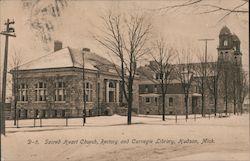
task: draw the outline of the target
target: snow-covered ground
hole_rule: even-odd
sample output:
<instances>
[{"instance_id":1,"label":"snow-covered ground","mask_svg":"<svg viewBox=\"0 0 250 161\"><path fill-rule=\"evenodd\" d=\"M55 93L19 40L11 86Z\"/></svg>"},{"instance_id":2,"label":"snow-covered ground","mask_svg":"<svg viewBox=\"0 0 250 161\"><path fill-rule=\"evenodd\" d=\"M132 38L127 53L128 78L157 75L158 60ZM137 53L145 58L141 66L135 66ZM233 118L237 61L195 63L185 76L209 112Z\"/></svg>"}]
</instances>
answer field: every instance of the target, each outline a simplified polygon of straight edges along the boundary
<instances>
[{"instance_id":1,"label":"snow-covered ground","mask_svg":"<svg viewBox=\"0 0 250 161\"><path fill-rule=\"evenodd\" d=\"M63 119L55 119L43 120L43 127L37 127L33 128L33 120L23 120L19 121L20 128L14 128L13 121L7 121L7 132L5 137L3 137L3 156L6 161L15 160L53 160L102 161L153 161L176 160L249 160L249 115L245 114L241 116L232 116L225 118L202 118L198 117L195 122L192 115L186 123L184 116L178 117L177 125L174 116L168 117L165 122L161 121L161 116L148 116L132 117L133 124L129 126L126 123L126 117L117 115L96 117L87 118L87 123L82 127L82 119L68 119L68 127L65 126L67 120ZM36 125L39 126L39 120L36 120Z\"/></svg>"}]
</instances>

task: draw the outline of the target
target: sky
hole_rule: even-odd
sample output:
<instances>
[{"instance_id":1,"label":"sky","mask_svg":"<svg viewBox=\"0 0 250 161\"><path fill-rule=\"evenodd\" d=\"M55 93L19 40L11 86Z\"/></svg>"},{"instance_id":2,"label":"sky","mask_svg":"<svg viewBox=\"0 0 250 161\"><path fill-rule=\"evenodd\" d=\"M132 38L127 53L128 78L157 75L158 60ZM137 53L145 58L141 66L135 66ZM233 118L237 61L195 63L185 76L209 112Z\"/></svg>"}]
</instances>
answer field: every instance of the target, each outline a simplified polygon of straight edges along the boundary
<instances>
[{"instance_id":1,"label":"sky","mask_svg":"<svg viewBox=\"0 0 250 161\"><path fill-rule=\"evenodd\" d=\"M241 42L241 48L243 56L243 65L245 70L248 70L248 62L249 46L248 29L249 23L248 18L248 14L232 14L228 16L221 21L219 21L225 14L225 12L216 12L208 14L198 14L208 8L197 6L185 7L169 10L154 10L162 7L179 4L187 1L175 0L156 1L146 0L116 1L112 0L108 1L98 0L93 1L83 0L68 0L67 5L57 18L46 16L39 14L40 18L46 18L52 21L54 26L54 30L50 32L52 36L52 40L58 40L62 41L64 47L69 46L75 48L88 48L100 55L108 58L107 51L98 44L93 38L93 34L98 34L100 30L101 24L100 16L104 14L109 10L118 11L127 14L138 12L144 13L148 16L153 27L153 33L156 35L163 35L167 43L178 48L192 48L197 49L201 52L204 52L205 44L198 39L209 38L215 39L208 43L208 55L217 58L218 36L221 28L226 25L233 33L237 34ZM34 18L35 9L37 8L54 4L52 0L47 0L38 2L36 7L32 11L29 7L24 8L23 5L24 0L0 0L0 30L3 31L5 27L4 24L7 18L16 20L14 26L17 37L9 39L9 68L11 65L11 60L15 52L20 54L24 63L47 54L53 51L53 41L46 43L42 42L36 31L31 27L30 23ZM201 4L209 4L232 8L237 5L242 3L242 0L205 0ZM1 36L0 42L1 60L3 62L4 44L4 36ZM248 5L244 5L242 9L248 9ZM196 58L196 53L191 55ZM143 65L146 62L139 62Z\"/></svg>"}]
</instances>

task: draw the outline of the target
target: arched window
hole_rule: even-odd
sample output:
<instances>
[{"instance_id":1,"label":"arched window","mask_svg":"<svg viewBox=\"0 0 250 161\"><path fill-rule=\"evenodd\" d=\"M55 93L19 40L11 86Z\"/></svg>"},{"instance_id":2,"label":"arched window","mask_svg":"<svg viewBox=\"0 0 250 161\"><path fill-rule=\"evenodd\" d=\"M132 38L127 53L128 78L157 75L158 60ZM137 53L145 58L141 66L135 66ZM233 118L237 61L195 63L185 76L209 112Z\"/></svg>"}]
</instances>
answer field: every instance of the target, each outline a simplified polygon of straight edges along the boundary
<instances>
[{"instance_id":1,"label":"arched window","mask_svg":"<svg viewBox=\"0 0 250 161\"><path fill-rule=\"evenodd\" d=\"M109 88L115 88L115 86L113 82L110 82L109 84Z\"/></svg>"},{"instance_id":2,"label":"arched window","mask_svg":"<svg viewBox=\"0 0 250 161\"><path fill-rule=\"evenodd\" d=\"M226 46L228 46L228 41L226 40L225 39L223 45Z\"/></svg>"}]
</instances>

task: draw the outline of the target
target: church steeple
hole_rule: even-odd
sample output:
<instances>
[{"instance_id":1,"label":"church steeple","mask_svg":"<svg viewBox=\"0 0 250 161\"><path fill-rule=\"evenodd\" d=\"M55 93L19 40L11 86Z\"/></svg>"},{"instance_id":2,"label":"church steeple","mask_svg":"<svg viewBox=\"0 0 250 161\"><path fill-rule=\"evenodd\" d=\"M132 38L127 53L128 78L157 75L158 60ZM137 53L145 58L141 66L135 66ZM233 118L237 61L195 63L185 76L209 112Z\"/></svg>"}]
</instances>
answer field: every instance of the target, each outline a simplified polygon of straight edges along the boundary
<instances>
[{"instance_id":1,"label":"church steeple","mask_svg":"<svg viewBox=\"0 0 250 161\"><path fill-rule=\"evenodd\" d=\"M233 62L237 61L237 63L241 64L241 54L242 56L240 49L240 41L237 35L233 33L233 35L230 30L227 26L223 26L221 30L220 29L219 38L219 45L217 49L218 51L218 60L229 61Z\"/></svg>"}]
</instances>

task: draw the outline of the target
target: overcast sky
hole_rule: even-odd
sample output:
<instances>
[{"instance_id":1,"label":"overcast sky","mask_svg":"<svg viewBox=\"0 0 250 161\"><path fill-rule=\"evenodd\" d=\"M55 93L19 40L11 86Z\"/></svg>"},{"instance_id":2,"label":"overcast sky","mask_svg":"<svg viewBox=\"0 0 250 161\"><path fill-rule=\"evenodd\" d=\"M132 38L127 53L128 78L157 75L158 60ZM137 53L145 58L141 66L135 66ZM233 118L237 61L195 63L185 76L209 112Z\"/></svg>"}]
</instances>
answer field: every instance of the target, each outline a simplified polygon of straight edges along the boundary
<instances>
[{"instance_id":1,"label":"overcast sky","mask_svg":"<svg viewBox=\"0 0 250 161\"><path fill-rule=\"evenodd\" d=\"M209 14L197 14L205 9L203 8L193 6L191 7L185 7L168 11L165 10L157 11L150 10L167 6L182 3L182 1L173 0L157 1L138 1L97 1L76 0L72 1L68 1L68 5L61 14L60 17L52 19L54 25L54 30L51 34L53 39L62 41L64 47L68 46L80 49L86 47L100 55L107 57L106 53L95 40L92 39L91 34L98 32L97 28L100 27L100 20L99 16L109 9L118 10L124 13L132 13L136 10L140 12L144 12L150 16L152 20L153 29L154 33L158 33L160 35L164 35L168 43L179 46L187 46L204 51L204 42L198 41L198 39L207 38L211 38L216 39L208 43L208 54L216 58L217 54L218 38L220 29L225 25L227 25L233 33L237 34L241 41L241 45L243 56L243 62L245 69L248 65L248 42L249 44L248 35L248 14L232 14L221 21L218 20L225 15L225 12L217 12ZM1 31L5 28L4 23L7 18L14 19L15 21L16 38L10 38L9 55L10 60L15 50L21 53L24 62L37 58L46 54L53 50L52 46L52 42L47 44L42 42L40 38L37 35L35 30L31 29L29 21L32 17L31 10L28 8L23 8L23 4L21 0L2 0L0 3L0 21ZM211 4L231 8L243 2L241 0L211 0L203 2L203 4ZM52 1L47 0L37 3L38 8L50 4ZM2 35L0 44L1 50L1 55L3 55L4 47L4 38Z\"/></svg>"}]
</instances>

